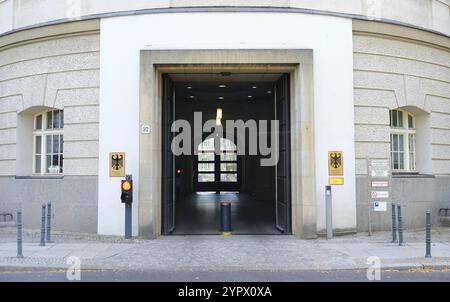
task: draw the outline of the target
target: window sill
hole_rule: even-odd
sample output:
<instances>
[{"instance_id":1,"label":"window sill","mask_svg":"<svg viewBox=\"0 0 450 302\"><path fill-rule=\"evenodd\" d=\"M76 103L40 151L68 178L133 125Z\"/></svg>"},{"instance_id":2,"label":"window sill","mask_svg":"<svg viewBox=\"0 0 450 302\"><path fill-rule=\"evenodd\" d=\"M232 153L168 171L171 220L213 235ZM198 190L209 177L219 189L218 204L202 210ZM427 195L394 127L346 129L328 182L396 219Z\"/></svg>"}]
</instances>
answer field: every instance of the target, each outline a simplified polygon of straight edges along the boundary
<instances>
[{"instance_id":1,"label":"window sill","mask_svg":"<svg viewBox=\"0 0 450 302\"><path fill-rule=\"evenodd\" d=\"M392 178L435 178L435 176L433 175L425 174L421 174L417 172L392 172Z\"/></svg>"},{"instance_id":2,"label":"window sill","mask_svg":"<svg viewBox=\"0 0 450 302\"><path fill-rule=\"evenodd\" d=\"M64 177L64 175L33 175L31 176L15 176L15 179L24 179L22 180L29 179L63 179Z\"/></svg>"}]
</instances>

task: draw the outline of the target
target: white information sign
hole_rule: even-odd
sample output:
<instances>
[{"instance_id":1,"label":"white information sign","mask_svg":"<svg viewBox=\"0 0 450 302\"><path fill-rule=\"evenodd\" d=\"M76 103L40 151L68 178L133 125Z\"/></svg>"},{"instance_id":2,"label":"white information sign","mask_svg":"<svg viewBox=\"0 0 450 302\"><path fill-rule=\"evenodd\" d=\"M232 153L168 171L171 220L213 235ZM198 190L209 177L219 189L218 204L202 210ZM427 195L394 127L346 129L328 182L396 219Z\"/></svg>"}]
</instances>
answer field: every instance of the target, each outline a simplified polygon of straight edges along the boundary
<instances>
[{"instance_id":1,"label":"white information sign","mask_svg":"<svg viewBox=\"0 0 450 302\"><path fill-rule=\"evenodd\" d=\"M389 186L389 181L385 180L387 181L375 180L377 181L372 180L371 185L372 188L388 188Z\"/></svg>"},{"instance_id":2,"label":"white information sign","mask_svg":"<svg viewBox=\"0 0 450 302\"><path fill-rule=\"evenodd\" d=\"M389 177L390 168L390 164L389 160L371 160L369 164L370 176L373 177L381 177L385 178Z\"/></svg>"},{"instance_id":3,"label":"white information sign","mask_svg":"<svg viewBox=\"0 0 450 302\"><path fill-rule=\"evenodd\" d=\"M377 201L376 200L373 204L373 210L376 212L383 212L387 211L387 202Z\"/></svg>"},{"instance_id":4,"label":"white information sign","mask_svg":"<svg viewBox=\"0 0 450 302\"><path fill-rule=\"evenodd\" d=\"M371 197L375 199L380 198L389 198L389 191L372 191L371 193Z\"/></svg>"},{"instance_id":5,"label":"white information sign","mask_svg":"<svg viewBox=\"0 0 450 302\"><path fill-rule=\"evenodd\" d=\"M390 160L388 159L367 159L368 183L368 192L369 210L368 214L369 226L369 236L372 232L372 226L382 225L383 218L387 211L387 203L390 202L391 179ZM378 213L374 215L373 213Z\"/></svg>"}]
</instances>

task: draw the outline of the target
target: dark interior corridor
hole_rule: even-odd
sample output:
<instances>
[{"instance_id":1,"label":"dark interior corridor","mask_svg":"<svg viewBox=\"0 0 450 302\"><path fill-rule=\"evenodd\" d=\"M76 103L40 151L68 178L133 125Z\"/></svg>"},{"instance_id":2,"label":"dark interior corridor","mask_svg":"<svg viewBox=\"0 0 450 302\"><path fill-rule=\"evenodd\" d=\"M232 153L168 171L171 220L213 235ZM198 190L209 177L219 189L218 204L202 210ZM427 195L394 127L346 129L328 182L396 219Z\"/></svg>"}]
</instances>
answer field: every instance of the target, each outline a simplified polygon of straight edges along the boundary
<instances>
[{"instance_id":1,"label":"dark interior corridor","mask_svg":"<svg viewBox=\"0 0 450 302\"><path fill-rule=\"evenodd\" d=\"M232 234L273 234L290 233L289 208L276 200L285 198L288 189L279 175L284 177L286 169L280 170L280 165L263 167L260 163L262 158L267 157L260 154L249 154L250 137L266 136L268 147L276 142L272 142L270 121L286 115L284 111L277 114L276 107L277 102L286 101L287 97L282 100L280 90L287 90L283 74L262 74L171 74L166 76L165 100L171 104L164 113L166 118L165 123L169 128L171 120L185 120L194 129L195 113L202 115L202 124L208 120L217 120L220 112L220 126L227 132L226 121L230 120L255 121L258 125L257 134L246 131L244 144L246 149L245 156L237 152L238 139L236 135L234 141L223 138L211 138L210 133L203 133L199 141L193 132L191 137L192 145L191 153L173 156L168 147L164 153L167 157L165 167L174 171L174 175L166 174L165 195L170 202L163 205L163 213L166 221L163 227L165 234L221 234L220 225L220 201L231 201L232 221ZM259 121L268 121L268 128L260 132ZM277 216L287 228L281 229L277 223ZM166 142L170 141L175 134L166 135ZM282 143L289 143L285 138ZM213 148L218 145L219 151ZM289 160L283 156L282 160Z\"/></svg>"}]
</instances>

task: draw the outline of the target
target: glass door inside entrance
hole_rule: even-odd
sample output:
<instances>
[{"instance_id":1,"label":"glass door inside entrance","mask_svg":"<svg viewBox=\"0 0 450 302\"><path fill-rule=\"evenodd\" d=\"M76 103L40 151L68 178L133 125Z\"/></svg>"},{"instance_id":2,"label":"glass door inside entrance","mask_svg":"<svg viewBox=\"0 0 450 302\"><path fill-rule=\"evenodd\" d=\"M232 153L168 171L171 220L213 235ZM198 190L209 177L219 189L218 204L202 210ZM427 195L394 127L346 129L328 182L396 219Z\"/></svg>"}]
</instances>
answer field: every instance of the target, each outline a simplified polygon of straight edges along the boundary
<instances>
[{"instance_id":1,"label":"glass door inside entrance","mask_svg":"<svg viewBox=\"0 0 450 302\"><path fill-rule=\"evenodd\" d=\"M198 152L195 166L196 172L196 192L209 191L213 191L217 192L224 191L239 191L239 181L238 160L236 144L231 140L224 138L216 138L213 137L205 139L202 143L200 143L197 149ZM218 152L215 152L215 147L217 146Z\"/></svg>"}]
</instances>

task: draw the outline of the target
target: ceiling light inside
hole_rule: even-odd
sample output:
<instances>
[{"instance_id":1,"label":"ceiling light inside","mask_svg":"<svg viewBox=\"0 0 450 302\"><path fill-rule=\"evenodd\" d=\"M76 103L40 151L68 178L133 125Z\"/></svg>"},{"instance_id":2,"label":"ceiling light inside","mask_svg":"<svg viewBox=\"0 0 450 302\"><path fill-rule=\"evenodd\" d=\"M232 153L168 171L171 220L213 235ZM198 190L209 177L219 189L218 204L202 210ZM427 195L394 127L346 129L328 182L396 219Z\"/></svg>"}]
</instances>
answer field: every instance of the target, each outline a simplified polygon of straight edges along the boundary
<instances>
[{"instance_id":1,"label":"ceiling light inside","mask_svg":"<svg viewBox=\"0 0 450 302\"><path fill-rule=\"evenodd\" d=\"M217 126L221 126L222 124L221 119L222 121L222 115L223 113L222 108L217 108L216 111L216 124Z\"/></svg>"},{"instance_id":2,"label":"ceiling light inside","mask_svg":"<svg viewBox=\"0 0 450 302\"><path fill-rule=\"evenodd\" d=\"M192 95L191 94L190 99L194 99L196 97Z\"/></svg>"},{"instance_id":3,"label":"ceiling light inside","mask_svg":"<svg viewBox=\"0 0 450 302\"><path fill-rule=\"evenodd\" d=\"M225 88L228 86L224 84L222 84L218 86L221 88Z\"/></svg>"},{"instance_id":4,"label":"ceiling light inside","mask_svg":"<svg viewBox=\"0 0 450 302\"><path fill-rule=\"evenodd\" d=\"M220 100L224 100L224 97L223 96L219 96L218 99Z\"/></svg>"},{"instance_id":5,"label":"ceiling light inside","mask_svg":"<svg viewBox=\"0 0 450 302\"><path fill-rule=\"evenodd\" d=\"M222 119L222 116L223 112L222 108L217 108L216 113L216 118L218 119Z\"/></svg>"},{"instance_id":6,"label":"ceiling light inside","mask_svg":"<svg viewBox=\"0 0 450 302\"><path fill-rule=\"evenodd\" d=\"M258 87L256 86L251 87L254 89L255 89Z\"/></svg>"}]
</instances>

